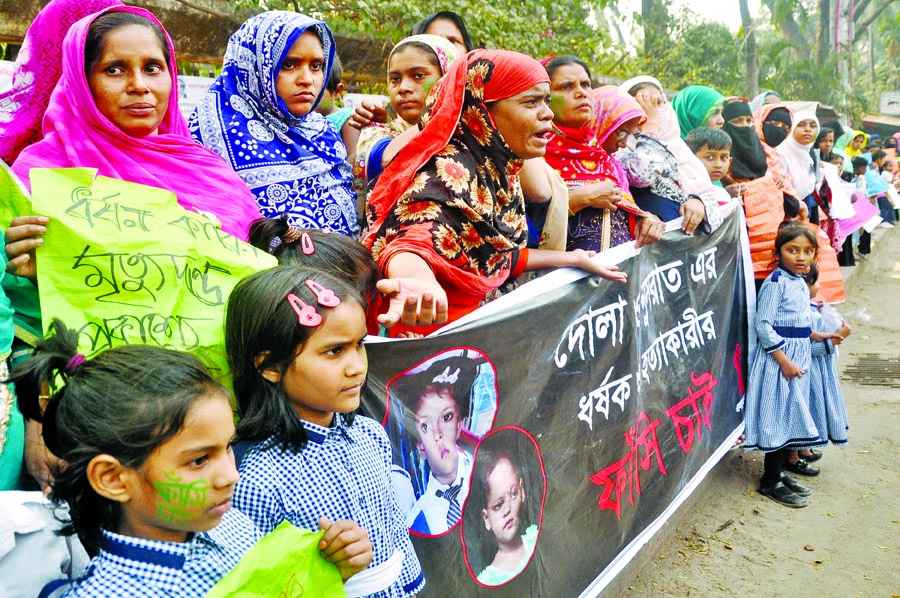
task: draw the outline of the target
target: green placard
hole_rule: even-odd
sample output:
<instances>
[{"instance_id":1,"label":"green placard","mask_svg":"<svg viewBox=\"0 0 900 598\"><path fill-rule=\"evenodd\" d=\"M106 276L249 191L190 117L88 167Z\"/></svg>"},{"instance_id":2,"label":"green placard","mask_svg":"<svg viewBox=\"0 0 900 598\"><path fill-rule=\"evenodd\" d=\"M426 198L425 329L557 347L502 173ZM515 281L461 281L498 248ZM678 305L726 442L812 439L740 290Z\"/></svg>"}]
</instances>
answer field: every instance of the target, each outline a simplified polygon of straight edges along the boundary
<instances>
[{"instance_id":1,"label":"green placard","mask_svg":"<svg viewBox=\"0 0 900 598\"><path fill-rule=\"evenodd\" d=\"M0 161L0 230L4 230L9 227L11 220L18 216L31 214L31 204L27 196L24 188L9 168L4 162Z\"/></svg>"},{"instance_id":2,"label":"green placard","mask_svg":"<svg viewBox=\"0 0 900 598\"><path fill-rule=\"evenodd\" d=\"M38 282L44 326L56 317L80 333L79 350L88 355L122 344L147 344L194 352L225 374L223 325L225 304L232 287L246 275L277 265L275 258L225 233L204 215L184 210L169 191L100 176L93 169L33 169L30 174L34 213L50 218L44 244L37 250Z\"/></svg>"}]
</instances>

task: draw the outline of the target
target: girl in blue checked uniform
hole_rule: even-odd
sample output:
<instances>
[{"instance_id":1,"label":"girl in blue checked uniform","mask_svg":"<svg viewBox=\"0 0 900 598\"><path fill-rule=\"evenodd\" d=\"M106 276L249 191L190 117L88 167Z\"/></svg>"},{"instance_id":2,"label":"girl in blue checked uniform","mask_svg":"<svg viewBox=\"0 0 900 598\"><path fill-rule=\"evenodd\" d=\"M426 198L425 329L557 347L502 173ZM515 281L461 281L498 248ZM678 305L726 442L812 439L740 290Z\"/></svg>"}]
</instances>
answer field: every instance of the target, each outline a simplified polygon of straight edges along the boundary
<instances>
[{"instance_id":1,"label":"girl in blue checked uniform","mask_svg":"<svg viewBox=\"0 0 900 598\"><path fill-rule=\"evenodd\" d=\"M229 507L238 477L230 447L233 433L232 411L226 391L195 356L155 347L125 346L106 351L89 360L76 352L78 334L56 321L50 327L54 334L38 343L34 356L16 367L12 373L23 414L43 422L43 433L48 449L67 464L54 473L51 498L57 503L68 503L71 520L62 530L65 535L77 534L94 558L84 575L73 583L65 580L48 585L42 594L78 597L137 596L202 596L232 567L260 535L248 517ZM41 388L50 380L49 401Z\"/></svg>"},{"instance_id":2,"label":"girl in blue checked uniform","mask_svg":"<svg viewBox=\"0 0 900 598\"><path fill-rule=\"evenodd\" d=\"M837 348L851 332L850 328L833 309L827 310L827 306L821 307L813 301L810 305L812 327L813 331L838 333L838 335L822 341L811 341L810 402L811 413L822 438L836 445L845 445L848 441L848 419L836 365ZM806 278L811 297L818 295L818 267L812 265ZM808 461L817 460L821 454L818 450L808 455L800 455Z\"/></svg>"},{"instance_id":3,"label":"girl in blue checked uniform","mask_svg":"<svg viewBox=\"0 0 900 598\"><path fill-rule=\"evenodd\" d=\"M805 226L788 224L779 231L775 243L775 256L778 266L765 280L759 292L756 319L757 345L750 371L744 412L746 437L745 448L765 451L764 473L760 482L759 493L785 506L796 508L806 506L810 491L785 473L787 453L790 449L824 444L810 412L809 399L810 339L819 341L832 338L835 334L812 331L808 288L803 277L816 259L818 247L815 234Z\"/></svg>"},{"instance_id":4,"label":"girl in blue checked uniform","mask_svg":"<svg viewBox=\"0 0 900 598\"><path fill-rule=\"evenodd\" d=\"M375 555L370 566L347 584L348 594L393 597L414 595L424 587L424 578L390 482L392 459L389 439L379 422L355 414L367 373L365 301L356 289L326 273L295 266L284 266L254 274L237 285L229 298L226 315L226 348L240 414L236 438L253 443L240 464L241 479L235 492L234 505L266 533L285 519L299 527L312 528L321 517L352 520L368 531Z\"/></svg>"},{"instance_id":5,"label":"girl in blue checked uniform","mask_svg":"<svg viewBox=\"0 0 900 598\"><path fill-rule=\"evenodd\" d=\"M20 406L26 416L43 422L43 436L49 450L66 464L53 473L51 500L69 505L70 520L62 532L77 535L93 558L89 567L75 583L64 580L47 585L40 596L93 597L127 596L188 598L205 595L261 536L249 517L230 507L238 476L231 447L234 431L232 407L226 390L195 356L162 348L138 345L116 347L89 360L76 352L78 334L55 320L51 325L52 335L38 342L33 357L14 368L11 378L17 389ZM371 548L363 530L349 522L329 524L319 550L347 578L371 562Z\"/></svg>"}]
</instances>

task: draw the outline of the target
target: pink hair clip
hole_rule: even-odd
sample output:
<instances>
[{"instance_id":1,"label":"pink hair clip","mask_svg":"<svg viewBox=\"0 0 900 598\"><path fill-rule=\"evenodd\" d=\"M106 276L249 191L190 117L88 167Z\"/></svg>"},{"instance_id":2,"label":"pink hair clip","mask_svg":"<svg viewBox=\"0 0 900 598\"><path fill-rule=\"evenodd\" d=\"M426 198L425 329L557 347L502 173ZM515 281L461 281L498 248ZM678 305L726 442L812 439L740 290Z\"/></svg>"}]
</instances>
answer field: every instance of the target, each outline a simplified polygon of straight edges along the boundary
<instances>
[{"instance_id":1,"label":"pink hair clip","mask_svg":"<svg viewBox=\"0 0 900 598\"><path fill-rule=\"evenodd\" d=\"M299 324L310 327L315 327L322 323L322 316L310 305L305 303L298 297L292 293L289 293L286 298L297 315Z\"/></svg>"},{"instance_id":2,"label":"pink hair clip","mask_svg":"<svg viewBox=\"0 0 900 598\"><path fill-rule=\"evenodd\" d=\"M301 242L301 250L304 255L310 255L314 253L315 249L313 242L308 232L303 232L300 238Z\"/></svg>"},{"instance_id":3,"label":"pink hair clip","mask_svg":"<svg viewBox=\"0 0 900 598\"><path fill-rule=\"evenodd\" d=\"M319 283L313 280L307 280L306 285L315 295L319 304L326 307L335 307L341 303L340 298L331 290L326 288Z\"/></svg>"}]
</instances>

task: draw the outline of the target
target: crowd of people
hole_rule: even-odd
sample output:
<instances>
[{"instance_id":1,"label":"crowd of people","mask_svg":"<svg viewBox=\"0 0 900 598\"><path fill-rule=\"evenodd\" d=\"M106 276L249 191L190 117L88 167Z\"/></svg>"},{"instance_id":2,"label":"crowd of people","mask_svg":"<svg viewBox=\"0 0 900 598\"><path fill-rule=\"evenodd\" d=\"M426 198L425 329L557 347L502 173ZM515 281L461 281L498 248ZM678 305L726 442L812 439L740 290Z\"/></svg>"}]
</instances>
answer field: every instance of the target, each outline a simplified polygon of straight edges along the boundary
<instances>
[{"instance_id":1,"label":"crowd of people","mask_svg":"<svg viewBox=\"0 0 900 598\"><path fill-rule=\"evenodd\" d=\"M460 15L441 11L422 21L391 51L387 64L388 105L337 106L343 87L335 37L325 21L297 13L271 10L250 18L230 37L221 73L186 122L178 109L175 48L163 25L150 12L112 0L52 0L34 21L20 52L12 89L0 95L0 156L27 189L32 168L89 167L108 177L170 190L184 209L201 212L230 234L276 256L280 265L241 281L227 301L225 341L238 417L235 430L227 390L194 357L139 345L116 348L87 359L77 352L77 335L58 321L42 339L35 252L48 233L48 218L24 214L6 223L0 323L0 390L0 490L38 485L70 513L65 533L76 535L94 563L84 577L73 563L68 595L204 595L258 538L284 521L326 532L318 547L357 595L408 596L426 584L407 530L416 525L446 528L460 521L458 511L427 522L427 512L404 513L390 489L391 448L381 424L356 413L367 368L363 339L370 333L404 337L426 334L510 290L525 272L572 266L621 284L626 274L593 258L599 253L632 241L639 247L659 241L669 221L680 219L680 235L705 234L744 209L759 299L755 328L760 341L748 375L745 446L767 453L760 493L790 507L806 506L810 490L786 474L817 475L818 445L847 442L847 423L832 356L850 329L827 305L844 297L840 271L872 251L868 231L841 231L836 205L870 202L887 227L897 220L893 197L900 184L896 137L885 142L834 122L821 126L814 113L794 112L771 90L749 100L693 84L669 97L661 81L646 75L613 86L594 87L591 65L565 52L540 60L511 50L475 49ZM504 483L516 503L528 493L513 462L499 453L470 487L490 505ZM525 523L485 558L484 580L506 580L531 550ZM163 509L160 487L203 488L202 497L184 513ZM180 556L177 588L164 570L171 554ZM473 463L461 449L446 482ZM244 445L238 471L231 450L232 437ZM436 394L452 413L454 396ZM410 412L429 411L413 397ZM482 524L492 530L487 506Z\"/></svg>"}]
</instances>

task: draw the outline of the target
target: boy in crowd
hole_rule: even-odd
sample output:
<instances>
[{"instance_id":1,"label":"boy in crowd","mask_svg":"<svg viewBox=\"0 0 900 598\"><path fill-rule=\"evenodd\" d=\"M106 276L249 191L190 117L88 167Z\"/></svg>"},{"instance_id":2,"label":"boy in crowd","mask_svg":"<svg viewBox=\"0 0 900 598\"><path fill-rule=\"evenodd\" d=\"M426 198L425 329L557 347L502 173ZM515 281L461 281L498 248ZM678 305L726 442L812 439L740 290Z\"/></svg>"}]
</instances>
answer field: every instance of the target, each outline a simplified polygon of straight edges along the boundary
<instances>
[{"instance_id":1,"label":"boy in crowd","mask_svg":"<svg viewBox=\"0 0 900 598\"><path fill-rule=\"evenodd\" d=\"M729 172L732 159L731 154L732 141L728 134L720 129L705 127L701 127L691 131L685 139L686 144L704 165L713 184L722 187L721 181Z\"/></svg>"},{"instance_id":2,"label":"boy in crowd","mask_svg":"<svg viewBox=\"0 0 900 598\"><path fill-rule=\"evenodd\" d=\"M344 90L344 85L342 81L342 67L339 59L336 55L331 72L321 101L316 111L323 115L334 124L341 136L348 153L347 162L352 165L356 159L357 143L360 131L349 124L349 120L354 112L352 107L343 105L342 97Z\"/></svg>"}]
</instances>

